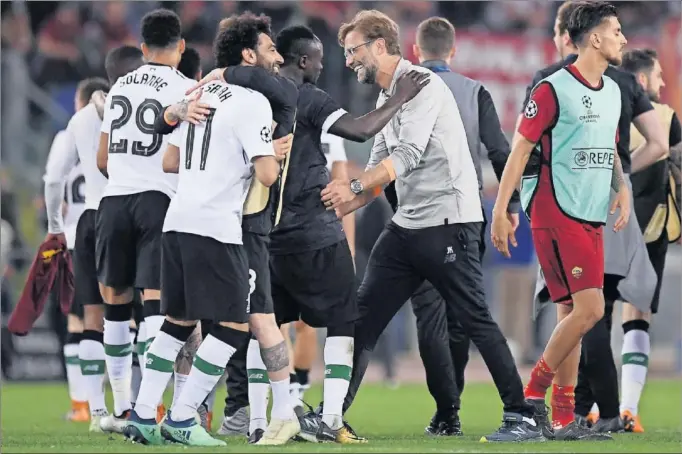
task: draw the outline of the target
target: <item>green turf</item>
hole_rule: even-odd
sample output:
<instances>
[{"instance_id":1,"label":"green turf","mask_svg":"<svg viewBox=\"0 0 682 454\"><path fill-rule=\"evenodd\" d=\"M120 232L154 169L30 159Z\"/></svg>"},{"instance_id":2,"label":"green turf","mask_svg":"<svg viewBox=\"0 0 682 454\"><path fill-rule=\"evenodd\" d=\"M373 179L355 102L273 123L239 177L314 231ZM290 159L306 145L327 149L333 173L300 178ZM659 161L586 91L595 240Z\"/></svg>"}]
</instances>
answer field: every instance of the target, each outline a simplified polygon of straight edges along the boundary
<instances>
[{"instance_id":1,"label":"green turf","mask_svg":"<svg viewBox=\"0 0 682 454\"><path fill-rule=\"evenodd\" d=\"M291 443L285 447L265 449L248 446L243 438L228 438L228 447L195 449L177 446L150 448L125 442L122 437L87 433L87 424L66 423L62 418L69 404L64 385L27 385L6 384L2 389L2 452L181 452L188 451L262 452L267 451L300 452L350 451L357 452L606 452L681 452L682 386L679 382L665 381L653 381L648 384L643 399L641 411L646 434L619 434L613 442L543 443L506 445L478 443L480 437L495 430L500 425L501 407L495 388L488 384L468 384L464 393L461 417L466 437L432 439L424 436L422 431L432 414L434 407L425 387L421 385L403 386L395 390L369 385L362 388L355 405L348 415L349 420L358 433L371 439L368 445L324 445L304 443ZM306 397L312 403L319 403L320 389L315 387ZM223 392L218 397L218 412L222 409ZM214 429L220 424L219 414L214 421Z\"/></svg>"}]
</instances>

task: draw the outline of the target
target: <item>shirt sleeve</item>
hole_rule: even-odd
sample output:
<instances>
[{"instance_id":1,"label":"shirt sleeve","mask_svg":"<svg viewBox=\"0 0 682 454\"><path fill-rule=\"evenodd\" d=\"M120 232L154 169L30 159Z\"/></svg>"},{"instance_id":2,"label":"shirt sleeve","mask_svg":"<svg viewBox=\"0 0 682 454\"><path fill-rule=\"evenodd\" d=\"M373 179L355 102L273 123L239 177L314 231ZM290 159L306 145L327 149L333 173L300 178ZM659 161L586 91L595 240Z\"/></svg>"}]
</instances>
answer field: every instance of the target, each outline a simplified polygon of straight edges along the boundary
<instances>
[{"instance_id":1,"label":"shirt sleeve","mask_svg":"<svg viewBox=\"0 0 682 454\"><path fill-rule=\"evenodd\" d=\"M316 89L313 93L307 114L310 122L315 128L321 130L323 134L328 132L329 128L341 117L347 113L331 96L322 90Z\"/></svg>"},{"instance_id":2,"label":"shirt sleeve","mask_svg":"<svg viewBox=\"0 0 682 454\"><path fill-rule=\"evenodd\" d=\"M397 114L400 118L400 128L397 145L391 155L396 176L400 176L409 172L419 164L428 144L440 111L439 106L442 101L442 93L439 89L440 84L430 83L414 98L403 106L403 110Z\"/></svg>"},{"instance_id":3,"label":"shirt sleeve","mask_svg":"<svg viewBox=\"0 0 682 454\"><path fill-rule=\"evenodd\" d=\"M522 120L518 130L521 135L529 141L535 143L539 142L541 138L554 121L557 113L557 106L552 87L549 83L541 83L533 92L524 110Z\"/></svg>"},{"instance_id":4,"label":"shirt sleeve","mask_svg":"<svg viewBox=\"0 0 682 454\"><path fill-rule=\"evenodd\" d=\"M632 91L632 117L633 119L646 112L653 110L653 106L648 96L644 90L641 86L636 80L633 75L629 75L631 76L630 83Z\"/></svg>"},{"instance_id":5,"label":"shirt sleeve","mask_svg":"<svg viewBox=\"0 0 682 454\"><path fill-rule=\"evenodd\" d=\"M544 77L540 71L537 71L534 75L531 84L526 87L526 91L521 111L522 115L526 106L530 100L532 91L539 83Z\"/></svg>"},{"instance_id":6,"label":"shirt sleeve","mask_svg":"<svg viewBox=\"0 0 682 454\"><path fill-rule=\"evenodd\" d=\"M250 161L261 156L274 156L274 148L272 142L272 131L273 113L270 105L266 98L262 96L249 99L249 115L239 115L240 121L236 130L237 136L241 143L244 150Z\"/></svg>"},{"instance_id":7,"label":"shirt sleeve","mask_svg":"<svg viewBox=\"0 0 682 454\"><path fill-rule=\"evenodd\" d=\"M64 186L69 173L76 165L78 161L78 156L73 135L71 123L65 131L58 132L54 139L47 159L46 172L44 176L44 195L47 214L48 230L51 233L59 233L63 232L63 222L61 209Z\"/></svg>"},{"instance_id":8,"label":"shirt sleeve","mask_svg":"<svg viewBox=\"0 0 682 454\"><path fill-rule=\"evenodd\" d=\"M676 113L673 113L673 118L672 116L669 137L669 146L671 147L676 145L682 142L682 130L681 125Z\"/></svg>"},{"instance_id":9,"label":"shirt sleeve","mask_svg":"<svg viewBox=\"0 0 682 454\"><path fill-rule=\"evenodd\" d=\"M112 96L110 91L106 98L105 102L104 107L103 117L100 131L109 134L111 131L111 124L113 120L115 114L111 108L112 100L113 96Z\"/></svg>"},{"instance_id":10,"label":"shirt sleeve","mask_svg":"<svg viewBox=\"0 0 682 454\"><path fill-rule=\"evenodd\" d=\"M385 137L383 131L380 131L375 137L374 143L371 150L370 155L368 162L366 166L366 170L373 168L389 156L389 152L385 141Z\"/></svg>"}]
</instances>

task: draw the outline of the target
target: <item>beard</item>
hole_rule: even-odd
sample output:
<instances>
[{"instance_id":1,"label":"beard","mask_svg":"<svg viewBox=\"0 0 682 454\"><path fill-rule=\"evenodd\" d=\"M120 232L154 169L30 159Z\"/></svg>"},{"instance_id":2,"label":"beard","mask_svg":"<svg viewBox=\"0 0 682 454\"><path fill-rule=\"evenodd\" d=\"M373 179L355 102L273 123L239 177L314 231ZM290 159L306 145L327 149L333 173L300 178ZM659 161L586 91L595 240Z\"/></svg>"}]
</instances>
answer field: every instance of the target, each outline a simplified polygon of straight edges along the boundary
<instances>
[{"instance_id":1,"label":"beard","mask_svg":"<svg viewBox=\"0 0 682 454\"><path fill-rule=\"evenodd\" d=\"M279 70L279 65L275 62L269 62L265 59L263 58L259 55L257 55L257 58L256 65L265 69L272 74L278 74Z\"/></svg>"},{"instance_id":2,"label":"beard","mask_svg":"<svg viewBox=\"0 0 682 454\"><path fill-rule=\"evenodd\" d=\"M649 88L646 89L648 90L646 90L648 98L653 102L660 103L660 95Z\"/></svg>"},{"instance_id":3,"label":"beard","mask_svg":"<svg viewBox=\"0 0 682 454\"><path fill-rule=\"evenodd\" d=\"M358 73L358 78L361 83L366 84L372 84L376 83L376 78L378 70L376 66L363 66Z\"/></svg>"}]
</instances>

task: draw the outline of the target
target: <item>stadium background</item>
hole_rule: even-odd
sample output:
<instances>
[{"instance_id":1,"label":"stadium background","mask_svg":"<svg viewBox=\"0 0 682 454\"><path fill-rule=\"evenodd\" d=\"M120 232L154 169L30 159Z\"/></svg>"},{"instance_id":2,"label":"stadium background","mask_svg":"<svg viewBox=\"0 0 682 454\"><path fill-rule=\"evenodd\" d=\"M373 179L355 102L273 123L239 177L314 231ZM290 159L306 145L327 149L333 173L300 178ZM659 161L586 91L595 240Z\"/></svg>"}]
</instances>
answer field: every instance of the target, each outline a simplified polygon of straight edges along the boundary
<instances>
[{"instance_id":1,"label":"stadium background","mask_svg":"<svg viewBox=\"0 0 682 454\"><path fill-rule=\"evenodd\" d=\"M219 19L246 9L271 15L275 32L292 23L308 23L325 44L324 70L319 84L352 113L359 116L373 108L378 89L358 84L353 73L344 67L344 59L336 41L337 27L360 9L378 8L397 20L401 28L403 56L415 61L411 50L417 23L433 14L447 17L457 27L455 70L483 82L492 95L506 133L511 137L526 87L536 70L558 59L550 36L558 3L546 1L487 2L338 2L334 1L278 2L30 2L2 1L1 104L1 161L2 219L8 221L16 235L11 247L2 247L3 260L2 310L3 318L2 349L3 377L18 380L58 379L62 373L57 337L51 328L51 314L41 318L39 325L27 338L12 337L5 329L7 317L23 285L26 270L45 231L41 179L49 146L55 133L65 126L73 110L73 98L76 82L85 77L103 74L103 58L108 50L122 43L139 43L139 23L144 13L158 6L173 8L180 14L188 44L200 50L205 71L212 68L211 43ZM530 323L530 301L536 266L528 229L524 223L519 234L520 245L509 262L489 247L486 259L486 293L491 310L510 340L520 366L536 359L554 325L554 312L548 309L537 323ZM682 115L682 47L679 1L649 1L645 2L616 2L629 48L648 46L658 50L667 84L662 99ZM676 244L669 253L660 313L653 322L651 368L653 374L667 374L682 370L681 305L682 249ZM393 383L424 380L416 348L414 320L408 303L388 328L367 378ZM381 201L359 213L357 231L359 272L376 235L389 215L389 208ZM345 143L349 159L360 167L364 166L372 141L362 144ZM489 211L496 191L496 179L486 162L486 204ZM618 358L622 333L619 323L615 323L613 345ZM488 377L483 365L475 358L468 373Z\"/></svg>"}]
</instances>

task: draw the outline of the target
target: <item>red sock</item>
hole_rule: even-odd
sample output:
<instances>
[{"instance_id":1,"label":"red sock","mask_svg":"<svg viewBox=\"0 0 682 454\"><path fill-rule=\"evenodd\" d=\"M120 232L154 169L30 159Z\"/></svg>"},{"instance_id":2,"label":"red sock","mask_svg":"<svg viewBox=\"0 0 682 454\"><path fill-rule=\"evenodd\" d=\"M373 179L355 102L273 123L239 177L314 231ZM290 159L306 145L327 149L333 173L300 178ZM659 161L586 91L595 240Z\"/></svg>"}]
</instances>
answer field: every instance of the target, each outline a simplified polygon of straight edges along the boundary
<instances>
[{"instance_id":1,"label":"red sock","mask_svg":"<svg viewBox=\"0 0 682 454\"><path fill-rule=\"evenodd\" d=\"M526 386L524 392L526 398L531 399L539 399L544 400L546 395L547 389L551 386L555 373L547 365L543 356L538 361L531 372L530 380Z\"/></svg>"},{"instance_id":2,"label":"red sock","mask_svg":"<svg viewBox=\"0 0 682 454\"><path fill-rule=\"evenodd\" d=\"M574 419L575 399L574 386L560 386L555 384L553 386L551 402L552 417L553 427L564 427L572 422Z\"/></svg>"}]
</instances>

